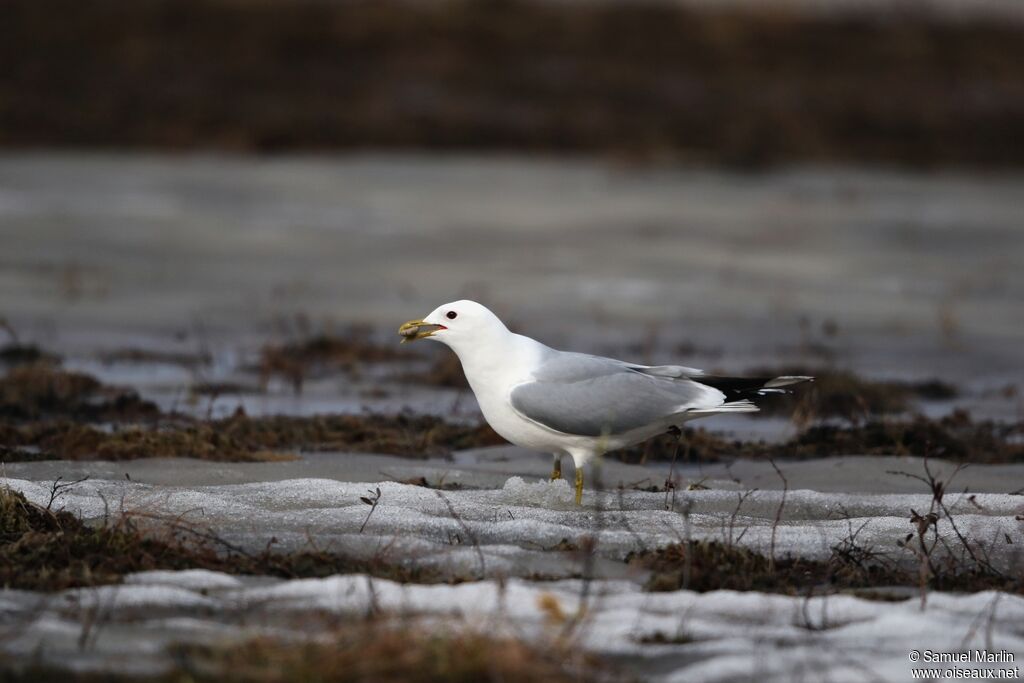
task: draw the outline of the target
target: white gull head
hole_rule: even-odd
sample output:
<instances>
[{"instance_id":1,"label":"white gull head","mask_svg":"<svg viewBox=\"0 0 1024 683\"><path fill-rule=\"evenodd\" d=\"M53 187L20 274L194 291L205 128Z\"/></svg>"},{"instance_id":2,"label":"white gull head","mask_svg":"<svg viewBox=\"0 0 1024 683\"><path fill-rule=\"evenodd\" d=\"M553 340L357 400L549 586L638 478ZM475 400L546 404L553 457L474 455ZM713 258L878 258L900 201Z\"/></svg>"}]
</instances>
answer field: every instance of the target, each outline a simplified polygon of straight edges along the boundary
<instances>
[{"instance_id":1,"label":"white gull head","mask_svg":"<svg viewBox=\"0 0 1024 683\"><path fill-rule=\"evenodd\" d=\"M485 306L470 300L460 300L441 305L421 320L414 320L403 324L399 331L405 341L412 341L418 339L429 339L444 343L460 356L490 342L501 340L509 335L509 331L499 318Z\"/></svg>"}]
</instances>

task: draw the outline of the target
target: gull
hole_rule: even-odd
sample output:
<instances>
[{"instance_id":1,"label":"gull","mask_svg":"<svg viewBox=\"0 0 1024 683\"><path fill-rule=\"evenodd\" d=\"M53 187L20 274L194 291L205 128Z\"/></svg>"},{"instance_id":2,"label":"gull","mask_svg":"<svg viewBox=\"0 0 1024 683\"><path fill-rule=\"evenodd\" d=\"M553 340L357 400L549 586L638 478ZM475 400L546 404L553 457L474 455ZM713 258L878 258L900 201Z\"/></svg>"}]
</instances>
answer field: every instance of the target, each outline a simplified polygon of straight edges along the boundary
<instances>
[{"instance_id":1,"label":"gull","mask_svg":"<svg viewBox=\"0 0 1024 683\"><path fill-rule=\"evenodd\" d=\"M407 321L398 329L403 343L427 338L445 344L455 352L486 421L503 438L520 447L551 453L554 459L552 480L561 478L562 456L570 455L575 466L575 503L582 504L585 463L605 452L633 445L665 433L681 434L680 425L689 420L719 414L758 412L751 398L768 393L782 392L784 387L813 379L803 376L752 378L708 376L698 369L674 365L647 366L606 357L553 349L527 336L511 332L487 307L467 299L441 305L423 319Z\"/></svg>"}]
</instances>

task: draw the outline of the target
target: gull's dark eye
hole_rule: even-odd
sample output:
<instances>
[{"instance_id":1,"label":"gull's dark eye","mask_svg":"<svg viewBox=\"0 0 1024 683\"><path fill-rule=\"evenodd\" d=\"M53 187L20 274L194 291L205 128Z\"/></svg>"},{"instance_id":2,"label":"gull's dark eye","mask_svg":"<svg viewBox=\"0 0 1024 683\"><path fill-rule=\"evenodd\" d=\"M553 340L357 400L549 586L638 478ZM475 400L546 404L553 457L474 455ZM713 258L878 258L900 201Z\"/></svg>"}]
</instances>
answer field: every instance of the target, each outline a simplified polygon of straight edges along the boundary
<instances>
[{"instance_id":1,"label":"gull's dark eye","mask_svg":"<svg viewBox=\"0 0 1024 683\"><path fill-rule=\"evenodd\" d=\"M457 317L457 313L454 311L450 311L446 313L446 317L449 319L454 319Z\"/></svg>"}]
</instances>

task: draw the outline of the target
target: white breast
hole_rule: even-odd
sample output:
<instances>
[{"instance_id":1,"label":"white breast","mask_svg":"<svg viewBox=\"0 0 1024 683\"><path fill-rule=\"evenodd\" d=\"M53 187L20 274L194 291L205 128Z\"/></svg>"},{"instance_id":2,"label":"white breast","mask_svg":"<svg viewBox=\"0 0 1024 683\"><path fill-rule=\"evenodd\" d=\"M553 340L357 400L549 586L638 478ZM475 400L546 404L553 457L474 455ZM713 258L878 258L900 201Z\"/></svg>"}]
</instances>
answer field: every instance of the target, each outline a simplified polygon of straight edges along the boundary
<instances>
[{"instance_id":1,"label":"white breast","mask_svg":"<svg viewBox=\"0 0 1024 683\"><path fill-rule=\"evenodd\" d=\"M496 432L511 443L526 448L550 452L561 451L565 446L563 437L519 415L511 406L510 394L515 385L532 380L532 374L540 362L546 348L534 339L510 333L501 343L461 350L459 356L468 381L475 395L485 419Z\"/></svg>"}]
</instances>

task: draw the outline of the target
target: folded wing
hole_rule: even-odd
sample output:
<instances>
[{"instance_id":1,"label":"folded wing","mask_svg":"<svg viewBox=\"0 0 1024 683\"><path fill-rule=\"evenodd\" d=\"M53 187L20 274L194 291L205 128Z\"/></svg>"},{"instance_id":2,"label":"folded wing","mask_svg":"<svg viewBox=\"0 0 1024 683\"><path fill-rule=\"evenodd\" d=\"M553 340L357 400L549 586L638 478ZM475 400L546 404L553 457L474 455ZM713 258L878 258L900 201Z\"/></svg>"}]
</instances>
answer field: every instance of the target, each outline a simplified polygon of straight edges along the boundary
<instances>
[{"instance_id":1,"label":"folded wing","mask_svg":"<svg viewBox=\"0 0 1024 683\"><path fill-rule=\"evenodd\" d=\"M534 381L518 385L512 390L510 398L513 408L523 416L552 430L568 434L595 437L608 434L620 434L661 422L672 416L689 411L707 411L725 403L725 395L717 389L691 380L686 377L701 372L680 366L636 366L612 359L582 354L555 352L534 374Z\"/></svg>"}]
</instances>

